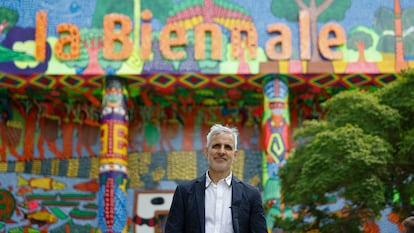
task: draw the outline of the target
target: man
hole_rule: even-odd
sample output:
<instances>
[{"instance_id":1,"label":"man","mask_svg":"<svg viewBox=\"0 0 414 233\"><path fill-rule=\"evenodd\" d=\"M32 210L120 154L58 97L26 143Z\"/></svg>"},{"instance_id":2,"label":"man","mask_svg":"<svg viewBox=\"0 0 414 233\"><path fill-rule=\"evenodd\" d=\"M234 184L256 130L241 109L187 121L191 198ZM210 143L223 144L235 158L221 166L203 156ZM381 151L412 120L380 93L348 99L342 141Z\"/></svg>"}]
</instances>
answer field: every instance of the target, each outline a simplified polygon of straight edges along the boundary
<instances>
[{"instance_id":1,"label":"man","mask_svg":"<svg viewBox=\"0 0 414 233\"><path fill-rule=\"evenodd\" d=\"M236 178L231 171L231 166L237 155L237 142L238 132L236 128L231 128L217 124L212 126L207 136L207 142L205 150L205 155L208 160L208 171L203 176L181 185L176 188L170 210L165 227L165 233L267 233L266 223L262 206L261 196L258 190L254 187Z\"/></svg>"},{"instance_id":2,"label":"man","mask_svg":"<svg viewBox=\"0 0 414 233\"><path fill-rule=\"evenodd\" d=\"M414 233L414 216L410 216L405 219L404 220L402 223L404 227L404 233Z\"/></svg>"}]
</instances>

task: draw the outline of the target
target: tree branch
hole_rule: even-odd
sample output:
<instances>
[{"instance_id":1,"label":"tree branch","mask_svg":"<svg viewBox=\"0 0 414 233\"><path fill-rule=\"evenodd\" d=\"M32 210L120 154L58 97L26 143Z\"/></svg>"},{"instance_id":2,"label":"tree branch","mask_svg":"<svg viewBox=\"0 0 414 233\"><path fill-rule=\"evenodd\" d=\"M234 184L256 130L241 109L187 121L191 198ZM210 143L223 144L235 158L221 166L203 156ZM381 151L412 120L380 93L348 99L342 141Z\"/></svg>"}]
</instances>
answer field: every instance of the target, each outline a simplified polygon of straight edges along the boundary
<instances>
[{"instance_id":1,"label":"tree branch","mask_svg":"<svg viewBox=\"0 0 414 233\"><path fill-rule=\"evenodd\" d=\"M310 8L302 1L304 0L296 0L297 3L302 10L306 10Z\"/></svg>"},{"instance_id":2,"label":"tree branch","mask_svg":"<svg viewBox=\"0 0 414 233\"><path fill-rule=\"evenodd\" d=\"M327 0L325 1L320 5L317 7L316 13L317 11L317 16L318 16L332 4L334 0Z\"/></svg>"}]
</instances>

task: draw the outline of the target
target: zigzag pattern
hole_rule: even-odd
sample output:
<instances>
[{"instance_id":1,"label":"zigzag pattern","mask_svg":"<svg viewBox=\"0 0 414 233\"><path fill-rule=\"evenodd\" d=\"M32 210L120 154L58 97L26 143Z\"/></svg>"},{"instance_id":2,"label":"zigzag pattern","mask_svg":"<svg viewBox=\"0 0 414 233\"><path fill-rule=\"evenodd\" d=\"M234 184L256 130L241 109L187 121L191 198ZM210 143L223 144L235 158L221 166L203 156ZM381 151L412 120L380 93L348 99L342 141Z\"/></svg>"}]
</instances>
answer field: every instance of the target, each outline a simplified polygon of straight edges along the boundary
<instances>
[{"instance_id":1,"label":"zigzag pattern","mask_svg":"<svg viewBox=\"0 0 414 233\"><path fill-rule=\"evenodd\" d=\"M269 74L245 75L230 74L220 75L212 75L195 73L185 74L172 74L158 73L156 74L132 75L119 75L119 77L125 78L129 86L133 88L140 87L149 86L164 89L180 87L191 88L229 88L246 87L261 88L263 79ZM312 86L320 88L335 87L345 87L343 88L366 86L383 86L397 79L399 74L391 73L383 74L288 74L272 74L274 75L287 77L290 87L295 88L303 86ZM71 75L47 75L43 74L27 75L0 74L0 88L34 88L47 89L66 88L77 89L86 87L93 88L101 88L104 75L97 76Z\"/></svg>"}]
</instances>

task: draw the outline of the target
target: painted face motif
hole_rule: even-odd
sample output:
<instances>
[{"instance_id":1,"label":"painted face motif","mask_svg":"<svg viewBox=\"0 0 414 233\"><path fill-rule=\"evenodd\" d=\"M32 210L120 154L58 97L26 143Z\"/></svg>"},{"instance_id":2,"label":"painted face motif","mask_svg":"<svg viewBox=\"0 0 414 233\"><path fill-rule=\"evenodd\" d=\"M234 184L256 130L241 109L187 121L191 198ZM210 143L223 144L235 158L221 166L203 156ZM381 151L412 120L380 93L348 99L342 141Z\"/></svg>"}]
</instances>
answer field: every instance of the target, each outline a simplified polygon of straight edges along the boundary
<instances>
[{"instance_id":1,"label":"painted face motif","mask_svg":"<svg viewBox=\"0 0 414 233\"><path fill-rule=\"evenodd\" d=\"M114 88L110 89L108 89L105 98L106 96L106 104L110 107L114 107L112 108L119 107L122 105L122 100L123 94L121 90L118 90Z\"/></svg>"},{"instance_id":2,"label":"painted face motif","mask_svg":"<svg viewBox=\"0 0 414 233\"><path fill-rule=\"evenodd\" d=\"M231 169L231 166L237 154L234 145L235 145L234 138L232 134L219 134L212 136L210 145L205 149L205 155L208 160L210 172L219 173L229 173Z\"/></svg>"}]
</instances>

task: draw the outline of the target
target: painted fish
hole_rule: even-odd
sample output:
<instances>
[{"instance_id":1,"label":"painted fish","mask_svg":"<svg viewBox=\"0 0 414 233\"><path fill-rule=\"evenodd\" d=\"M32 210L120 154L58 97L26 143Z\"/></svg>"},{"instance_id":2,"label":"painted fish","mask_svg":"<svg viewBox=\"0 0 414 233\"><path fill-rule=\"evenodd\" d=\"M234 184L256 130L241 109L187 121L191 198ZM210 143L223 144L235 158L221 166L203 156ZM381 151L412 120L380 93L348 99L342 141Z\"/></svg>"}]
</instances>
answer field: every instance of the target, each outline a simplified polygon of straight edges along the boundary
<instances>
[{"instance_id":1,"label":"painted fish","mask_svg":"<svg viewBox=\"0 0 414 233\"><path fill-rule=\"evenodd\" d=\"M66 187L65 183L57 181L49 177L25 179L21 176L18 176L18 186L31 186L29 187L35 188L42 189L46 191L53 190L62 190L66 188Z\"/></svg>"},{"instance_id":2,"label":"painted fish","mask_svg":"<svg viewBox=\"0 0 414 233\"><path fill-rule=\"evenodd\" d=\"M92 179L92 180L85 182L79 183L73 186L76 190L87 192L91 192L96 193L99 189L99 184L96 179Z\"/></svg>"},{"instance_id":3,"label":"painted fish","mask_svg":"<svg viewBox=\"0 0 414 233\"><path fill-rule=\"evenodd\" d=\"M27 214L26 217L30 222L32 225L36 224L40 226L41 227L47 224L52 224L56 222L57 222L57 217L55 216L51 213L46 210L40 210L42 211L38 211Z\"/></svg>"}]
</instances>

